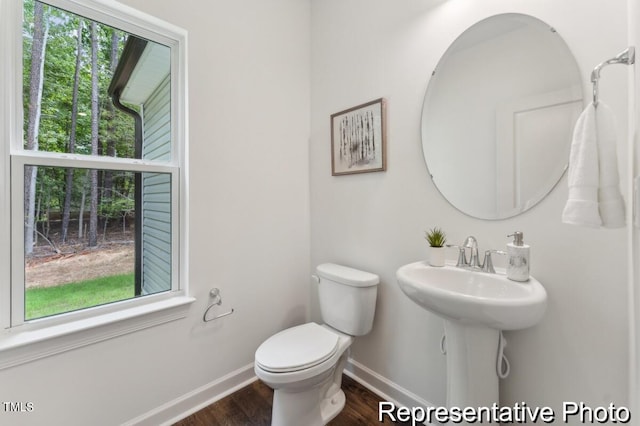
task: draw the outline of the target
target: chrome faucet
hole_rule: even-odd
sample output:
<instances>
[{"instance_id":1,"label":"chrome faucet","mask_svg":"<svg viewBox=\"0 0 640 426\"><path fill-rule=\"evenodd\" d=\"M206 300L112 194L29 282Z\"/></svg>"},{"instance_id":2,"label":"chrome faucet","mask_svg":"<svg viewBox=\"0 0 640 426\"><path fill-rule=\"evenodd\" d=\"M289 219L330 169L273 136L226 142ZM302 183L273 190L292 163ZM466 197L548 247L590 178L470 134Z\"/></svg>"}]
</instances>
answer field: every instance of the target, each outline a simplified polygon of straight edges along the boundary
<instances>
[{"instance_id":1,"label":"chrome faucet","mask_svg":"<svg viewBox=\"0 0 640 426\"><path fill-rule=\"evenodd\" d=\"M468 269L480 270L487 273L495 273L491 256L492 253L501 254L507 254L503 251L497 250L485 250L484 259L481 264L479 260L477 239L473 236L468 236L465 240L462 245L447 245L447 247L457 248L459 250L459 254L456 267ZM467 261L466 253L466 249L470 249L470 257Z\"/></svg>"},{"instance_id":2,"label":"chrome faucet","mask_svg":"<svg viewBox=\"0 0 640 426\"><path fill-rule=\"evenodd\" d=\"M462 247L466 248L470 248L470 258L467 264L468 267L475 268L480 268L483 266L479 264L478 255L478 246L476 238L472 236L468 236L463 243Z\"/></svg>"}]
</instances>

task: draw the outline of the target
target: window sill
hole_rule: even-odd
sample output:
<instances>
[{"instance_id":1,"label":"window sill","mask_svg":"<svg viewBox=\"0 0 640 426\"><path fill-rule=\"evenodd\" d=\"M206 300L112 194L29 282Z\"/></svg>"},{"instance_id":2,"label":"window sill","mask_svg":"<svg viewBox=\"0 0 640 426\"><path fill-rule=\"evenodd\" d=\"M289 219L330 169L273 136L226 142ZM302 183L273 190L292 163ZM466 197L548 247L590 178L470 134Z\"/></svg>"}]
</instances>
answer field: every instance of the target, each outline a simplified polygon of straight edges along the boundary
<instances>
[{"instance_id":1,"label":"window sill","mask_svg":"<svg viewBox=\"0 0 640 426\"><path fill-rule=\"evenodd\" d=\"M0 370L12 367L99 342L176 320L186 317L188 309L195 299L187 296L178 296L147 304L61 324L31 329L27 326L22 326L6 330L0 337Z\"/></svg>"}]
</instances>

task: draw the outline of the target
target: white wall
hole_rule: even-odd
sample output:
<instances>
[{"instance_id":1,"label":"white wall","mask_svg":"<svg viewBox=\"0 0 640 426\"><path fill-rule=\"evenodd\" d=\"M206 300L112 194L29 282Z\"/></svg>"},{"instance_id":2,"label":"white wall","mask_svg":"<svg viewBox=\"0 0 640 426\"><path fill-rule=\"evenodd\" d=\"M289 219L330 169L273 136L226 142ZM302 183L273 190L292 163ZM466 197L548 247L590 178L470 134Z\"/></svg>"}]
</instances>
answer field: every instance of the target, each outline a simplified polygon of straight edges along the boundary
<instances>
[{"instance_id":1,"label":"white wall","mask_svg":"<svg viewBox=\"0 0 640 426\"><path fill-rule=\"evenodd\" d=\"M640 263L636 260L640 251L640 227L633 227L631 233L629 258L631 279L629 281L629 309L631 313L629 334L631 347L630 356L630 372L629 377L630 403L632 412L640 412ZM636 177L640 168L640 151L637 147L640 142L638 131L640 127L640 107L640 73L634 71L638 68L638 61L636 58L636 66L630 67L629 80L632 96L629 102L629 138L628 161L629 167L633 171L629 174ZM628 0L629 13L628 17L629 29L629 46L635 46L637 52L640 46L640 0ZM633 192L633 185L629 184L627 189L629 194Z\"/></svg>"},{"instance_id":2,"label":"white wall","mask_svg":"<svg viewBox=\"0 0 640 426\"><path fill-rule=\"evenodd\" d=\"M590 94L589 73L595 65L625 49L627 42L626 0L606 2L577 0L487 0L480 2L469 0L427 1L407 0L327 0L312 2L311 165L311 263L339 262L379 274L381 278L376 318L372 334L357 340L351 353L355 360L427 401L438 405L445 404L445 357L438 351L443 322L415 305L399 291L394 275L399 266L426 257L423 230L438 225L447 231L453 244L472 234L477 237L481 249L501 249L507 242L506 235L515 230L524 231L525 239L532 247L532 273L545 285L550 299L545 319L535 328L507 333L511 375L501 383L502 403L510 405L521 400L530 405L559 407L564 400L579 401L594 405L627 405L628 359L626 265L626 235L624 230L592 230L563 225L559 219L567 197L566 176L545 200L525 214L503 221L482 221L460 214L441 197L427 175L420 143L420 120L422 103L431 71L454 38L477 21L497 13L514 12L530 14L555 27L575 55L583 76L585 93ZM388 100L388 172L334 177L330 176L330 114L383 96ZM602 72L601 97L617 113L623 165L627 107L626 69L611 66ZM316 302L312 303L312 316L319 318ZM624 180L628 175L624 166L621 173ZM468 185L474 185L473 176L469 176Z\"/></svg>"},{"instance_id":3,"label":"white wall","mask_svg":"<svg viewBox=\"0 0 640 426\"><path fill-rule=\"evenodd\" d=\"M309 2L296 0L222 0L197 2L197 8L170 0L129 0L125 3L189 30L190 190L191 201L189 247L190 293L198 299L185 319L16 367L0 371L0 401L33 401L35 412L7 415L0 405L0 423L16 425L114 425L123 423L212 382L241 367L251 365L256 347L273 332L306 320L309 296L309 227L308 150L310 97L309 90ZM209 301L208 292L212 287L220 287L225 308L235 307L235 313L219 322L204 324L201 317Z\"/></svg>"}]
</instances>

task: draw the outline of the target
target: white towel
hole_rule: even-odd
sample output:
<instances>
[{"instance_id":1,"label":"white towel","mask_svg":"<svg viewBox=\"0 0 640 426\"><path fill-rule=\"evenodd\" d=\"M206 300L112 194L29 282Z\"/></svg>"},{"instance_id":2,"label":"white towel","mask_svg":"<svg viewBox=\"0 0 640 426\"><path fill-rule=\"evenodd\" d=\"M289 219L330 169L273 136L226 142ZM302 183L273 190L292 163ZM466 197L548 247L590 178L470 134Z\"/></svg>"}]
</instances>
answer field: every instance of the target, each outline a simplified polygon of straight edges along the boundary
<instances>
[{"instance_id":1,"label":"white towel","mask_svg":"<svg viewBox=\"0 0 640 426\"><path fill-rule=\"evenodd\" d=\"M625 210L624 201L620 189L620 180L618 170L617 143L614 114L611 108L599 101L596 109L597 129L597 137L599 160L599 186L598 191L599 211L603 226L609 228L618 228L625 226Z\"/></svg>"},{"instance_id":2,"label":"white towel","mask_svg":"<svg viewBox=\"0 0 640 426\"><path fill-rule=\"evenodd\" d=\"M599 101L597 108L591 102L579 117L575 126L571 148L568 178L569 188L569 197L562 215L562 222L570 224L595 227L601 226L611 228L624 226L625 222L624 202L619 189L619 177L617 163L616 141L614 117L611 108Z\"/></svg>"}]
</instances>

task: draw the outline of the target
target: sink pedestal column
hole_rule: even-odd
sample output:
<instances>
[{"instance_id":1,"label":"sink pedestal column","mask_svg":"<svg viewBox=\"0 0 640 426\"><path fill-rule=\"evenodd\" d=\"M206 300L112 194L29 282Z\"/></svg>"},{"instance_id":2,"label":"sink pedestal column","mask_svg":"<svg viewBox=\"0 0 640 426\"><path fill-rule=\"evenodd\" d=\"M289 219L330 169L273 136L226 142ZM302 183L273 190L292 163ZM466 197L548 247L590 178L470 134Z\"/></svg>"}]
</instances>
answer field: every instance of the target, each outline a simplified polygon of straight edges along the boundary
<instances>
[{"instance_id":1,"label":"sink pedestal column","mask_svg":"<svg viewBox=\"0 0 640 426\"><path fill-rule=\"evenodd\" d=\"M483 326L464 324L450 320L445 320L447 376L447 407L491 407L494 403L499 404L499 380L496 370L496 366L500 331Z\"/></svg>"}]
</instances>

